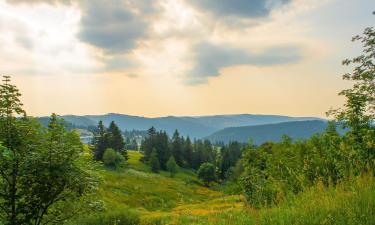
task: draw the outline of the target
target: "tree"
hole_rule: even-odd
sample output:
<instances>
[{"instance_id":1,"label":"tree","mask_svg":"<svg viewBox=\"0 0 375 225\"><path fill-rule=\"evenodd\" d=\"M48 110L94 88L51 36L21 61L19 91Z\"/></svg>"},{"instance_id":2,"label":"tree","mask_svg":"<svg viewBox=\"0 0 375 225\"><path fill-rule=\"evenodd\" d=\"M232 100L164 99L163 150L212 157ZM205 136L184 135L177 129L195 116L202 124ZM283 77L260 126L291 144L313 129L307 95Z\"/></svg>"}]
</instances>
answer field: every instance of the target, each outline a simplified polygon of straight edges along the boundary
<instances>
[{"instance_id":1,"label":"tree","mask_svg":"<svg viewBox=\"0 0 375 225\"><path fill-rule=\"evenodd\" d=\"M237 142L232 142L227 146L225 146L221 148L219 161L220 173L220 178L223 179L229 178L226 176L229 169L235 166L237 162L241 157L242 154L241 149L241 145Z\"/></svg>"},{"instance_id":2,"label":"tree","mask_svg":"<svg viewBox=\"0 0 375 225\"><path fill-rule=\"evenodd\" d=\"M351 128L347 134L348 144L354 148L356 152L354 152L361 167L373 167L375 156L375 150L371 140L375 140L375 130L374 126L375 116L375 38L375 32L374 28L370 27L365 29L362 36L356 36L351 40L361 42L363 46L363 54L352 59L347 59L343 61L343 65L350 66L354 65L354 69L352 73L347 73L343 75L343 79L354 82L353 87L342 91L338 94L345 97L346 101L343 108L329 111L328 114L332 115L346 127Z\"/></svg>"},{"instance_id":3,"label":"tree","mask_svg":"<svg viewBox=\"0 0 375 225\"><path fill-rule=\"evenodd\" d=\"M216 180L216 176L215 167L212 163L203 163L200 167L198 171L198 178L202 180L207 187L208 187L210 183Z\"/></svg>"},{"instance_id":4,"label":"tree","mask_svg":"<svg viewBox=\"0 0 375 225\"><path fill-rule=\"evenodd\" d=\"M127 155L127 151L125 148L125 142L123 137L121 131L114 121L112 121L106 133L107 148L111 148L116 151L121 153L127 161L128 157Z\"/></svg>"},{"instance_id":5,"label":"tree","mask_svg":"<svg viewBox=\"0 0 375 225\"><path fill-rule=\"evenodd\" d=\"M104 126L102 121L99 121L97 128L94 133L93 144L93 151L94 159L98 161L104 160L103 159L103 155L107 147L106 134L106 129Z\"/></svg>"},{"instance_id":6,"label":"tree","mask_svg":"<svg viewBox=\"0 0 375 225\"><path fill-rule=\"evenodd\" d=\"M98 185L94 176L85 168L87 164L81 156L82 146L79 137L76 133L66 131L62 122L53 113L47 129L43 127L33 119L27 117L19 99L20 94L15 86L11 85L9 77L4 77L3 83L0 87L0 188L0 219L3 223L12 225L25 224L59 224L83 210L82 204L91 205L87 201Z\"/></svg>"},{"instance_id":7,"label":"tree","mask_svg":"<svg viewBox=\"0 0 375 225\"><path fill-rule=\"evenodd\" d=\"M171 153L175 159L177 164L180 166L183 166L183 149L182 140L179 135L178 130L175 130L175 131L172 138L171 145Z\"/></svg>"},{"instance_id":8,"label":"tree","mask_svg":"<svg viewBox=\"0 0 375 225\"><path fill-rule=\"evenodd\" d=\"M186 167L191 168L193 165L193 147L191 141L189 137L187 137L185 142L184 145L183 152L183 156L185 163Z\"/></svg>"},{"instance_id":9,"label":"tree","mask_svg":"<svg viewBox=\"0 0 375 225\"><path fill-rule=\"evenodd\" d=\"M166 170L166 164L170 156L171 155L169 145L169 138L166 132L164 131L159 131L157 135L155 147L157 151L157 155L159 160L160 166L161 169Z\"/></svg>"},{"instance_id":10,"label":"tree","mask_svg":"<svg viewBox=\"0 0 375 225\"><path fill-rule=\"evenodd\" d=\"M152 153L151 154L150 161L151 171L155 173L158 173L160 169L160 166L158 156L156 149L153 149Z\"/></svg>"},{"instance_id":11,"label":"tree","mask_svg":"<svg viewBox=\"0 0 375 225\"><path fill-rule=\"evenodd\" d=\"M173 156L171 156L168 161L167 164L167 169L170 173L170 176L173 177L175 177L173 176L177 173L178 165L177 165L175 160Z\"/></svg>"},{"instance_id":12,"label":"tree","mask_svg":"<svg viewBox=\"0 0 375 225\"><path fill-rule=\"evenodd\" d=\"M146 138L142 141L140 151L143 152L144 156L140 160L146 163L150 160L150 159L152 151L155 146L156 139L156 135L157 133L155 128L154 127L150 127L152 128L148 129Z\"/></svg>"},{"instance_id":13,"label":"tree","mask_svg":"<svg viewBox=\"0 0 375 225\"><path fill-rule=\"evenodd\" d=\"M117 169L121 167L125 161L125 158L118 152L110 148L107 148L103 156L103 161L105 166L115 169Z\"/></svg>"}]
</instances>

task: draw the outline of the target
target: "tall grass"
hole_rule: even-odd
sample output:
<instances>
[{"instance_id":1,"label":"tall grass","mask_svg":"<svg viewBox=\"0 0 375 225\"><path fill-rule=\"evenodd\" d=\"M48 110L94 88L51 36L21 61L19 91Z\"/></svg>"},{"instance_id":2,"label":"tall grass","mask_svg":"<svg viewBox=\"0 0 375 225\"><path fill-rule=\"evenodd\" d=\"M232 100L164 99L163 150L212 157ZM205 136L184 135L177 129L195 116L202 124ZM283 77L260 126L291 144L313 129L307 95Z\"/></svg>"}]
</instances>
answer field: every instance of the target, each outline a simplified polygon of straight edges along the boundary
<instances>
[{"instance_id":1,"label":"tall grass","mask_svg":"<svg viewBox=\"0 0 375 225\"><path fill-rule=\"evenodd\" d=\"M261 224L267 224L284 225L291 224L302 225L307 224L316 225L320 224L341 225L366 225L375 224L375 182L373 176L364 176L341 184L334 188L324 188L321 184L296 196L292 199L275 208L268 210L261 210Z\"/></svg>"},{"instance_id":2,"label":"tall grass","mask_svg":"<svg viewBox=\"0 0 375 225\"><path fill-rule=\"evenodd\" d=\"M336 187L329 187L327 188L322 185L317 185L314 187L286 200L278 206L267 208L255 209L247 207L241 202L241 198L230 197L214 200L196 205L191 205L183 206L173 210L170 214L148 219L149 220L142 220L143 224L177 224L186 225L190 224L215 225L325 225L371 225L375 224L375 179L371 176L364 176L341 184Z\"/></svg>"},{"instance_id":3,"label":"tall grass","mask_svg":"<svg viewBox=\"0 0 375 225\"><path fill-rule=\"evenodd\" d=\"M296 195L289 196L280 205L269 208L256 209L246 206L244 198L240 195L231 195L238 192L238 187L233 183L228 182L225 186L215 186L215 190L207 189L196 182L195 174L187 170L181 170L175 178L170 178L168 173L153 174L149 171L149 167L139 162L140 154L136 152L129 152L128 167L123 171L106 170L103 166L98 166L98 171L102 176L102 183L98 194L105 204L106 211L96 215L84 216L70 225L120 225L125 224L160 225L168 224L173 225L188 225L192 224L199 225L291 225L327 224L332 225L375 225L375 179L370 175L357 178L339 184L335 187L327 187L319 184Z\"/></svg>"},{"instance_id":4,"label":"tall grass","mask_svg":"<svg viewBox=\"0 0 375 225\"><path fill-rule=\"evenodd\" d=\"M95 215L85 216L75 221L70 223L69 225L136 225L140 224L140 219L139 214L133 211L129 210L121 210L117 211L112 211L100 213Z\"/></svg>"}]
</instances>

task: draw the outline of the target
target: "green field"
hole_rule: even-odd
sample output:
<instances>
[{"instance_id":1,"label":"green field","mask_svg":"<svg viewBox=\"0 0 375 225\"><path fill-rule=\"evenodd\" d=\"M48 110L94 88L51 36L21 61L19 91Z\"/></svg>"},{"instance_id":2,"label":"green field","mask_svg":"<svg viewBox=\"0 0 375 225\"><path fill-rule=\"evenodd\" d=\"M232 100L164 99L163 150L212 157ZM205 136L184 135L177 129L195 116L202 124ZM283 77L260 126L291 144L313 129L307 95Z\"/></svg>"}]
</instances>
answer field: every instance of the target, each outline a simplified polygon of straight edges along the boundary
<instances>
[{"instance_id":1,"label":"green field","mask_svg":"<svg viewBox=\"0 0 375 225\"><path fill-rule=\"evenodd\" d=\"M241 224L245 225L258 224L357 224L375 224L374 216L375 212L375 182L371 176L360 178L334 188L325 188L320 185L291 198L277 207L257 210L245 206L244 198L239 195L229 195L217 190L223 189L218 186L211 189L205 187L197 180L193 171L181 169L175 177L171 178L167 172L156 174L151 173L149 167L139 161L141 154L130 150L127 168L119 171L108 170L100 165L98 169L102 180L99 192L100 196L104 202L107 212L131 212L139 215L141 224L210 224L214 225L227 224Z\"/></svg>"}]
</instances>

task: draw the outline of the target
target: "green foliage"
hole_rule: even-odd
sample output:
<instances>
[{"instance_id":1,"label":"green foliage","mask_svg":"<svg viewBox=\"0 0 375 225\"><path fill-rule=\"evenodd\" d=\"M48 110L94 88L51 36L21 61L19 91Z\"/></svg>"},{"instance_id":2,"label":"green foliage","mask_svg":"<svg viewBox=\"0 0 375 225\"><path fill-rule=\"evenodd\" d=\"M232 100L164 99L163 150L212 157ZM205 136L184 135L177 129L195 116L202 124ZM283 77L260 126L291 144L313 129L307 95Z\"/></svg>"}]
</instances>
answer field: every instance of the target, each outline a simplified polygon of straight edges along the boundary
<instances>
[{"instance_id":1,"label":"green foliage","mask_svg":"<svg viewBox=\"0 0 375 225\"><path fill-rule=\"evenodd\" d=\"M92 143L94 147L93 146L93 151L94 159L98 161L99 161L103 160L103 156L105 151L107 147L106 139L105 137L106 129L104 126L102 121L99 121L98 126L94 133L93 143Z\"/></svg>"},{"instance_id":2,"label":"green foliage","mask_svg":"<svg viewBox=\"0 0 375 225\"><path fill-rule=\"evenodd\" d=\"M373 173L375 169L375 144L374 110L375 90L374 84L375 72L374 61L375 57L375 33L373 28L367 28L362 36L358 36L353 39L361 41L365 47L362 55L351 60L345 60L344 65L356 64L352 74L345 74L343 78L354 82L353 88L342 91L340 95L346 96L346 103L342 109L329 112L336 116L337 121L350 129L342 138L336 131L336 123L332 122L328 125L326 132L303 141L292 142L290 138L284 136L280 143L265 143L255 149L250 147L242 160L245 170L241 177L240 182L247 200L253 207L271 206L279 203L290 195L294 195L319 183L328 186L335 186L342 181L369 171Z\"/></svg>"},{"instance_id":3,"label":"green foliage","mask_svg":"<svg viewBox=\"0 0 375 225\"><path fill-rule=\"evenodd\" d=\"M362 43L363 47L362 55L359 56L352 59L347 59L343 61L343 65L350 66L354 66L352 73L347 73L343 75L343 79L354 83L351 88L342 91L338 94L345 97L346 101L342 109L332 110L327 114L332 115L346 127L350 128L350 129L346 136L346 144L352 148L353 154L358 164L355 169L357 174L362 170L375 167L375 147L374 143L375 137L375 129L374 125L375 117L375 38L375 32L374 28L370 27L365 29L362 36L358 35L353 38L353 41L358 41Z\"/></svg>"},{"instance_id":4,"label":"green foliage","mask_svg":"<svg viewBox=\"0 0 375 225\"><path fill-rule=\"evenodd\" d=\"M159 172L160 168L159 160L158 158L158 154L156 150L157 149L154 149L151 154L150 162L151 170L152 172L157 173Z\"/></svg>"},{"instance_id":5,"label":"green foliage","mask_svg":"<svg viewBox=\"0 0 375 225\"><path fill-rule=\"evenodd\" d=\"M203 163L200 167L197 173L198 174L198 178L202 180L206 186L209 186L210 183L216 180L216 170L214 165L210 163Z\"/></svg>"},{"instance_id":6,"label":"green foliage","mask_svg":"<svg viewBox=\"0 0 375 225\"><path fill-rule=\"evenodd\" d=\"M170 172L170 176L173 177L175 177L173 176L177 173L178 167L178 165L177 165L175 160L173 156L171 156L168 161L167 164L167 171Z\"/></svg>"},{"instance_id":7,"label":"green foliage","mask_svg":"<svg viewBox=\"0 0 375 225\"><path fill-rule=\"evenodd\" d=\"M342 183L336 187L331 187L325 188L318 184L310 189L296 196L290 198L289 201L283 203L279 206L271 209L260 211L260 224L272 224L279 225L290 224L303 225L307 224L318 225L322 224L343 225L355 225L357 224L370 225L374 224L373 216L375 213L375 185L373 177L367 175L364 177L358 178L351 181Z\"/></svg>"},{"instance_id":8,"label":"green foliage","mask_svg":"<svg viewBox=\"0 0 375 225\"><path fill-rule=\"evenodd\" d=\"M125 142L123 138L122 134L119 128L114 121L112 121L105 135L106 142L107 144L106 148L111 148L116 151L121 153L127 161L128 156L127 155L127 151L125 148Z\"/></svg>"},{"instance_id":9,"label":"green foliage","mask_svg":"<svg viewBox=\"0 0 375 225\"><path fill-rule=\"evenodd\" d=\"M185 141L184 137L180 137L178 131L176 130L171 140L169 138L165 131L158 131L153 127L148 130L148 135L143 141L141 145L141 150L144 154L144 156L141 160L146 163L149 163L153 149L157 150L157 156L159 160L159 165L161 170L167 170L167 162L171 155L174 157L176 162L178 166L188 168L198 169L201 164L206 162L215 163L217 156L217 152L212 145L208 140L202 141L203 140L198 140L192 144L189 137Z\"/></svg>"},{"instance_id":10,"label":"green foliage","mask_svg":"<svg viewBox=\"0 0 375 225\"><path fill-rule=\"evenodd\" d=\"M148 163L151 159L152 153L154 150L156 151L160 169L166 170L166 164L171 154L170 152L170 148L169 139L167 133L164 131L157 132L154 127L153 127L148 130L148 135L142 143L141 148L141 150L144 154L144 158L143 156L142 161Z\"/></svg>"},{"instance_id":11,"label":"green foliage","mask_svg":"<svg viewBox=\"0 0 375 225\"><path fill-rule=\"evenodd\" d=\"M224 180L225 179L229 178L229 177L233 171L229 170L236 165L237 161L241 158L242 152L241 150L242 146L237 142L230 142L228 146L225 146L221 148L221 152L219 160L219 172L220 178Z\"/></svg>"},{"instance_id":12,"label":"green foliage","mask_svg":"<svg viewBox=\"0 0 375 225\"><path fill-rule=\"evenodd\" d=\"M188 168L192 168L193 154L193 147L191 141L189 137L187 137L183 147L183 154L184 162L184 166Z\"/></svg>"},{"instance_id":13,"label":"green foliage","mask_svg":"<svg viewBox=\"0 0 375 225\"><path fill-rule=\"evenodd\" d=\"M140 218L138 214L138 213L128 210L117 210L119 211L115 211L105 212L94 215L89 216L85 218L82 218L74 222L72 222L68 225L136 225L140 224Z\"/></svg>"},{"instance_id":14,"label":"green foliage","mask_svg":"<svg viewBox=\"0 0 375 225\"><path fill-rule=\"evenodd\" d=\"M215 162L216 158L216 152L213 147L211 143L207 140L201 141L202 140L197 140L194 144L193 149L194 147L193 151L192 168L197 169L204 163L208 162L213 163Z\"/></svg>"},{"instance_id":15,"label":"green foliage","mask_svg":"<svg viewBox=\"0 0 375 225\"><path fill-rule=\"evenodd\" d=\"M124 161L125 163L125 158L118 152L110 148L107 148L103 156L103 161L105 166L115 169L119 169L122 165L123 167Z\"/></svg>"},{"instance_id":16,"label":"green foliage","mask_svg":"<svg viewBox=\"0 0 375 225\"><path fill-rule=\"evenodd\" d=\"M183 149L184 141L179 135L178 131L176 129L175 131L172 138L171 143L171 153L174 158L179 166L183 166Z\"/></svg>"},{"instance_id":17,"label":"green foliage","mask_svg":"<svg viewBox=\"0 0 375 225\"><path fill-rule=\"evenodd\" d=\"M79 137L76 133L66 131L62 122L53 113L47 128L43 127L32 119L25 116L18 98L20 95L17 89L9 83L9 77L5 77L4 83L0 87L0 144L0 184L0 219L6 224L60 224L68 218L74 217L80 211L96 209L98 205L94 200L93 195L97 186L97 180L89 168L89 163L82 158L83 149Z\"/></svg>"},{"instance_id":18,"label":"green foliage","mask_svg":"<svg viewBox=\"0 0 375 225\"><path fill-rule=\"evenodd\" d=\"M123 138L122 134L120 130L113 120L111 123L108 129L106 129L103 124L102 121L99 121L98 126L94 133L93 145L93 149L94 159L100 161L98 160L103 161L103 156L106 149L110 148L121 154L124 158L126 160L128 159L126 147L125 149L125 142Z\"/></svg>"}]
</instances>

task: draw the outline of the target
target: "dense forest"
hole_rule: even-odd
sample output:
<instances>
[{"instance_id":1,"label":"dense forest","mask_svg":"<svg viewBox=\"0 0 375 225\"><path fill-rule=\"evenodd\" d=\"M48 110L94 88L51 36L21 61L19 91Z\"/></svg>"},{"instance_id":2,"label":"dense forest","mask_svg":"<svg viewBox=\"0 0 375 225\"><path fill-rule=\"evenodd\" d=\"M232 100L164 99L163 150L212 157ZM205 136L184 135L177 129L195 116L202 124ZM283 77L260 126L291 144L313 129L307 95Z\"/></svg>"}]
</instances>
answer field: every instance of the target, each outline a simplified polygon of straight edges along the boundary
<instances>
[{"instance_id":1,"label":"dense forest","mask_svg":"<svg viewBox=\"0 0 375 225\"><path fill-rule=\"evenodd\" d=\"M352 73L345 74L343 78L352 82L354 86L339 93L345 100L343 107L326 113L332 118L325 131L303 140L295 140L285 134L279 142L267 141L261 144L255 144L250 140L245 145L237 142L218 143L181 136L177 129L171 137L164 131L151 127L142 141L139 151L129 151L138 145L127 141L119 127L113 121L106 128L101 120L92 130L95 134L91 144L82 144L77 133L54 114L42 125L38 120L27 115L20 100L21 95L8 76L4 76L0 90L0 224L8 225L33 224L101 224L105 225L124 224L374 224L375 206L375 96L375 33L374 28L367 28L361 36L357 36L352 39L363 44L363 54L353 59L344 60L343 64L354 68ZM337 131L345 128L345 133Z\"/></svg>"}]
</instances>

